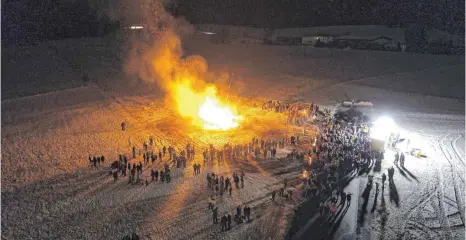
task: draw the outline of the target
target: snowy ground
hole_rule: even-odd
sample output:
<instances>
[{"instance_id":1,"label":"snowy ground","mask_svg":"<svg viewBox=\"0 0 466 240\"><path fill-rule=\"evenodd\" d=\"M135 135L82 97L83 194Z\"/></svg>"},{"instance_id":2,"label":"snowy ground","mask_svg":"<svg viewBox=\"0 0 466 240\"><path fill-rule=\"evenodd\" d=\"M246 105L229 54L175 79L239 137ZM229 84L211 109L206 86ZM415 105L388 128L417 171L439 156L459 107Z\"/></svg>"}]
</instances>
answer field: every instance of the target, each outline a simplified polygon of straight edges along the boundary
<instances>
[{"instance_id":1,"label":"snowy ground","mask_svg":"<svg viewBox=\"0 0 466 240\"><path fill-rule=\"evenodd\" d=\"M194 177L190 165L183 171L175 170L172 184L153 183L146 187L129 185L126 178L113 183L106 167L91 169L87 161L88 154L107 156L107 164L121 153L129 154L128 136L138 147L150 134L155 137L157 146L172 144L181 149L190 140L196 147L198 156L207 143L246 142L254 135L272 136L292 133L295 129L276 127L282 116L274 115L265 117L263 122L254 121L236 133L217 133L207 134L189 127L171 111L163 108L161 96L125 96L115 91L113 79L118 77L119 60L114 60L110 50L98 45L104 57L100 60L89 44L85 44L87 51L79 51L78 47L60 53L61 63L79 73L78 66L85 66L105 92L94 85L2 102L2 237L6 239L117 239L128 233L137 232L148 239L253 239L282 238L285 230L274 226L286 225L285 217L293 206L285 203L271 204L268 195L272 189L278 188L285 177L293 180L302 172L299 163L290 164L276 160L265 161L234 161L224 165L203 168L203 174ZM391 115L399 125L419 137L412 141L427 151L427 159L406 158L406 170L395 168L395 183L399 198L399 207L388 198L388 186L378 194L376 211L371 212L376 190L369 191L368 209L363 222L354 222L362 210L363 200L356 197L356 208L348 212L333 238L392 239L464 239L464 227L459 216L464 216L464 187L464 60L458 57L419 55L400 53L356 51L253 45L219 45L201 44L194 41L187 46L187 53L199 53L207 58L212 70L235 72L231 94L247 97L296 98L331 106L344 99L345 93L352 98L372 100L376 107L376 114ZM253 223L236 226L226 234L219 233L219 226L211 225L211 216L207 210L208 190L204 187L206 171L214 171L225 175L240 169L247 175L244 189L234 190L232 198L226 197L219 204L219 213L232 212L237 204L249 203L253 209ZM363 193L366 179L363 174L351 185L349 191ZM392 153L388 150L382 166L382 172L392 165ZM120 132L119 125L124 118L130 123L128 132ZM43 85L52 86L57 84L43 79ZM63 82L70 80L65 77L53 77ZM380 181L381 173L374 173L376 181ZM58 43L55 48L68 49ZM152 167L160 168L163 163L158 163ZM411 87L403 89L405 81ZM105 77L107 72L113 77Z\"/></svg>"}]
</instances>

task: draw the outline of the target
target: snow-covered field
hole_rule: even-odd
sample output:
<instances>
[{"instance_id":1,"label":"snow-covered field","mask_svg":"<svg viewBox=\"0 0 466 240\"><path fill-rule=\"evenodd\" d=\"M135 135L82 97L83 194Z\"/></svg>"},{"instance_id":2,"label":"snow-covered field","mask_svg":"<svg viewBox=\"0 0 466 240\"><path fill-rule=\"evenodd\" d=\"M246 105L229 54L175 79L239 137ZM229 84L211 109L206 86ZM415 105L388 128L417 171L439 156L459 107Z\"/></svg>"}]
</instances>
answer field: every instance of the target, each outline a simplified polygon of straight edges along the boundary
<instances>
[{"instance_id":1,"label":"snow-covered field","mask_svg":"<svg viewBox=\"0 0 466 240\"><path fill-rule=\"evenodd\" d=\"M107 40L92 40L92 44L72 40L72 45L56 42L47 46L30 47L30 51L45 52L52 55L49 59L57 59L63 74L48 75L41 65L32 65L27 58L21 58L13 65L2 65L2 76L9 76L8 82L14 83L15 79L40 85L35 89L39 94L42 87L58 92L2 101L2 239L118 239L131 232L138 232L146 239L252 239L282 238L284 229L275 228L291 208L289 204L272 205L267 195L286 177L294 178L302 171L297 162L292 165L275 160L266 162L250 162L234 161L222 166L205 167L201 175L193 176L190 163L185 171L175 170L171 184L153 183L146 187L129 185L125 177L114 184L105 166L97 170L89 167L88 155L106 155L106 166L120 154L130 154L128 138L139 147L152 134L156 140L156 147L171 144L181 149L189 140L196 146L197 156L208 143L222 144L228 141L247 142L253 135L276 134L265 130L276 122L266 122L261 126L251 126L235 134L208 134L188 128L174 113L163 107L161 95L129 96L111 86L122 82L121 61L115 51L119 48ZM213 45L194 38L186 42L186 53L198 53L206 58L212 71L227 71L234 74L231 90L233 95L276 99L297 98L331 106L344 99L346 94L352 98L373 100L377 113L391 115L399 125L429 140L428 159L407 159L406 167L419 181L407 180L397 170L395 179L400 197L400 208L390 203L385 212L376 213L359 228L359 234L377 239L384 234L384 239L393 239L403 235L406 239L464 239L464 226L457 227L461 211L455 211L453 206L464 205L464 166L464 81L464 57L417 55L404 53L352 51L298 47L251 45ZM245 170L246 178L245 189L233 190L233 197L220 201L219 213L233 212L236 205L249 202L253 210L253 223L236 226L225 234L219 233L219 227L211 224L211 215L207 210L208 191L205 187L205 174L211 170L225 175L240 169ZM100 85L61 90L70 82L79 82L81 71L86 71ZM27 87L2 85L2 93L11 91L11 97ZM122 133L118 125L125 119L129 121L128 131ZM13 66L26 66L23 75L14 75L18 68ZM379 219L386 215L388 220L382 229ZM289 133L283 128L277 128L279 134ZM384 168L391 166L391 160L384 162ZM156 163L153 167L160 168L163 163ZM51 45L58 51L49 51ZM423 224L428 220L433 224Z\"/></svg>"}]
</instances>

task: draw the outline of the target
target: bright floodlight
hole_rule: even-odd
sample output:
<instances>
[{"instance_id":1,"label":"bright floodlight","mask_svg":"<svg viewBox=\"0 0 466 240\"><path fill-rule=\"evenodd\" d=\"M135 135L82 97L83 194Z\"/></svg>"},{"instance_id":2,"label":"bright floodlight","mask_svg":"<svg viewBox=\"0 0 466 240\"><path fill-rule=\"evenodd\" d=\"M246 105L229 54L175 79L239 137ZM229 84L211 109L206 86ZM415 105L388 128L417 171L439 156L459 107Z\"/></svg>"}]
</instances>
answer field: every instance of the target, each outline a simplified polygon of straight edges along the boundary
<instances>
[{"instance_id":1,"label":"bright floodlight","mask_svg":"<svg viewBox=\"0 0 466 240\"><path fill-rule=\"evenodd\" d=\"M217 33L211 32L201 31L199 32L207 35L214 35Z\"/></svg>"},{"instance_id":2,"label":"bright floodlight","mask_svg":"<svg viewBox=\"0 0 466 240\"><path fill-rule=\"evenodd\" d=\"M371 131L371 137L375 139L381 140L385 140L390 134L397 131L397 127L395 123L392 118L385 116L378 118L373 124Z\"/></svg>"},{"instance_id":3,"label":"bright floodlight","mask_svg":"<svg viewBox=\"0 0 466 240\"><path fill-rule=\"evenodd\" d=\"M143 29L143 26L137 25L133 25L135 26L130 26L130 29L135 30L139 29Z\"/></svg>"}]
</instances>

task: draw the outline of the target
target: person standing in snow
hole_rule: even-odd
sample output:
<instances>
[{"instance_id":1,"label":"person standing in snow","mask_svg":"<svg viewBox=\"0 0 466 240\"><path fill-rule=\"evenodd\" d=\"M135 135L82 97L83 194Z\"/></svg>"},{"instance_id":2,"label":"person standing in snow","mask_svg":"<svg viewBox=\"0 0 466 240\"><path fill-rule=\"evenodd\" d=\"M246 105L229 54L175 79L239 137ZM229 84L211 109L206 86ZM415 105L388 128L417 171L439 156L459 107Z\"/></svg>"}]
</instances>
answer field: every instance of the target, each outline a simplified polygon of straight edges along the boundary
<instances>
[{"instance_id":1,"label":"person standing in snow","mask_svg":"<svg viewBox=\"0 0 466 240\"><path fill-rule=\"evenodd\" d=\"M239 178L236 174L235 172L234 179L236 189L239 189L239 183L238 185L239 181Z\"/></svg>"},{"instance_id":2,"label":"person standing in snow","mask_svg":"<svg viewBox=\"0 0 466 240\"><path fill-rule=\"evenodd\" d=\"M348 207L351 203L351 195L353 194L349 193L348 193L346 197L347 197L347 205Z\"/></svg>"},{"instance_id":3,"label":"person standing in snow","mask_svg":"<svg viewBox=\"0 0 466 240\"><path fill-rule=\"evenodd\" d=\"M211 174L209 173L207 173L207 177L206 178L208 187L211 188Z\"/></svg>"},{"instance_id":4,"label":"person standing in snow","mask_svg":"<svg viewBox=\"0 0 466 240\"><path fill-rule=\"evenodd\" d=\"M118 179L118 172L115 168L113 171L113 175L114 181L115 183Z\"/></svg>"},{"instance_id":5,"label":"person standing in snow","mask_svg":"<svg viewBox=\"0 0 466 240\"><path fill-rule=\"evenodd\" d=\"M290 189L288 190L287 190L290 202L291 200L292 202L292 190Z\"/></svg>"},{"instance_id":6,"label":"person standing in snow","mask_svg":"<svg viewBox=\"0 0 466 240\"><path fill-rule=\"evenodd\" d=\"M231 216L228 212L227 217L227 230L231 229L231 225L232 221Z\"/></svg>"},{"instance_id":7,"label":"person standing in snow","mask_svg":"<svg viewBox=\"0 0 466 240\"><path fill-rule=\"evenodd\" d=\"M135 168L132 168L130 171L129 183L132 183L134 181L135 175Z\"/></svg>"},{"instance_id":8,"label":"person standing in snow","mask_svg":"<svg viewBox=\"0 0 466 240\"><path fill-rule=\"evenodd\" d=\"M250 221L251 208L247 205L245 205L243 212L244 212L245 218L245 220L246 218L249 223Z\"/></svg>"},{"instance_id":9,"label":"person standing in snow","mask_svg":"<svg viewBox=\"0 0 466 240\"><path fill-rule=\"evenodd\" d=\"M227 218L226 214L222 216L221 221L221 231L226 231L227 227Z\"/></svg>"},{"instance_id":10,"label":"person standing in snow","mask_svg":"<svg viewBox=\"0 0 466 240\"><path fill-rule=\"evenodd\" d=\"M236 222L240 223L241 222L242 214L242 210L239 204L236 209L236 214L235 216Z\"/></svg>"},{"instance_id":11,"label":"person standing in snow","mask_svg":"<svg viewBox=\"0 0 466 240\"><path fill-rule=\"evenodd\" d=\"M244 180L245 176L243 172L241 172L241 177L240 178L241 184L241 188L244 188Z\"/></svg>"},{"instance_id":12,"label":"person standing in snow","mask_svg":"<svg viewBox=\"0 0 466 240\"><path fill-rule=\"evenodd\" d=\"M208 200L208 210L213 210L214 206L214 201L215 201L213 196L211 195Z\"/></svg>"},{"instance_id":13,"label":"person standing in snow","mask_svg":"<svg viewBox=\"0 0 466 240\"><path fill-rule=\"evenodd\" d=\"M218 223L218 208L216 207L214 207L213 212L213 223L216 224Z\"/></svg>"}]
</instances>

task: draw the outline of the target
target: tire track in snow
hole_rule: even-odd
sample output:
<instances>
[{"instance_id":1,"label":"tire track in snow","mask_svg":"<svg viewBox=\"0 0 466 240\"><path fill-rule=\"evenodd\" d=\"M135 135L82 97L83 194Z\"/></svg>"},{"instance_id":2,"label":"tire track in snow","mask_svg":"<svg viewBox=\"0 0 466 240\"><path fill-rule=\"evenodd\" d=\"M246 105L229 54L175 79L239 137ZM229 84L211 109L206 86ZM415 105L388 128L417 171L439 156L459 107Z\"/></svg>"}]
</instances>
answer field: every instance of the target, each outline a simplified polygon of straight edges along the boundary
<instances>
[{"instance_id":1,"label":"tire track in snow","mask_svg":"<svg viewBox=\"0 0 466 240\"><path fill-rule=\"evenodd\" d=\"M452 147L458 140L461 136L451 139L447 139L449 135L450 134L447 134L439 141L440 147L445 159L446 159L450 166L452 174L454 191L458 210L459 210L462 223L464 224L465 223L464 218L464 204L462 192L460 188L458 182L457 177L458 175L461 180L461 175L458 171L458 167L456 163L447 149L445 144L442 142L447 140ZM453 149L454 153L457 150Z\"/></svg>"}]
</instances>

